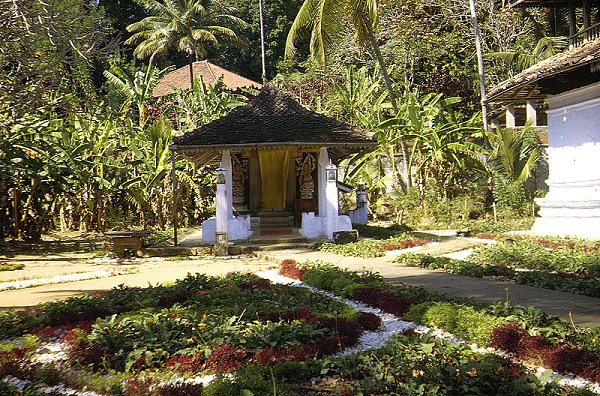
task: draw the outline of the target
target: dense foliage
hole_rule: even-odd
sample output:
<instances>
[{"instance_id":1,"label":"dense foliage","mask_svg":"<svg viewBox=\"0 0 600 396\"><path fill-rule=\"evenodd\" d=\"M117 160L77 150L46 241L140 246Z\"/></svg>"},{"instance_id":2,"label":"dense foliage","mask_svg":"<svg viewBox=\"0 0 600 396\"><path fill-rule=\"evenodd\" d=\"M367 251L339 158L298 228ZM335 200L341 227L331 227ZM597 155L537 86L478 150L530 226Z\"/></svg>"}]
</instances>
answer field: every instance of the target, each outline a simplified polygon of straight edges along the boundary
<instances>
[{"instance_id":1,"label":"dense foliage","mask_svg":"<svg viewBox=\"0 0 600 396\"><path fill-rule=\"evenodd\" d=\"M0 73L0 235L38 240L43 233L53 229L103 230L123 225L163 228L170 224L171 170L168 148L171 135L184 133L218 117L241 103L242 98L200 85L191 93L178 93L164 101L152 99L152 88L170 66L188 64L187 54L208 58L245 76L260 79L260 31L258 1L217 0L164 3L105 0L78 4L66 0L23 4L10 2L1 10L4 23L0 28L2 69ZM324 2L326 14L340 16L319 21L309 1L277 1L264 2L267 77L312 109L372 130L381 145L342 164L342 175L348 183L366 183L374 217L395 217L396 221L414 224L485 217L495 201L500 217L531 214L533 191L526 190L524 183L541 159L532 133L482 132L478 113L471 26L465 4L451 0L421 3L408 0L349 2L350 8L338 2ZM481 1L477 3L485 52L520 52L547 36L559 36L560 13L497 10L493 2ZM191 203L181 208L183 223L195 225L211 212L211 173L176 159L176 171L182 183L181 199ZM512 67L490 56L488 79L496 82L513 72ZM284 60L285 40L298 56ZM520 148L505 158L498 154L507 146ZM149 59L148 64L132 62L132 54ZM246 43L241 51L225 48L232 43ZM307 31L314 31L312 41L300 42ZM486 154L493 160L486 165L481 160Z\"/></svg>"}]
</instances>

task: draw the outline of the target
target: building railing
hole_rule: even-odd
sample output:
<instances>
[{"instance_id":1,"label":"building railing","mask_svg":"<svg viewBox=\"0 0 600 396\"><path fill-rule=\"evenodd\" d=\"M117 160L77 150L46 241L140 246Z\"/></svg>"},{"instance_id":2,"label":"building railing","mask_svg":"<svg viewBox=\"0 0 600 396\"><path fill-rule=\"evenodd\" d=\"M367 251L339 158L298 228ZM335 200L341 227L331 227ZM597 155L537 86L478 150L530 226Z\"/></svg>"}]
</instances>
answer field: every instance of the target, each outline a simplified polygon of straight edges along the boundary
<instances>
[{"instance_id":1,"label":"building railing","mask_svg":"<svg viewBox=\"0 0 600 396\"><path fill-rule=\"evenodd\" d=\"M586 42L594 40L600 37L600 23L596 23L596 24L589 27L569 37L570 49L578 47L582 45Z\"/></svg>"}]
</instances>

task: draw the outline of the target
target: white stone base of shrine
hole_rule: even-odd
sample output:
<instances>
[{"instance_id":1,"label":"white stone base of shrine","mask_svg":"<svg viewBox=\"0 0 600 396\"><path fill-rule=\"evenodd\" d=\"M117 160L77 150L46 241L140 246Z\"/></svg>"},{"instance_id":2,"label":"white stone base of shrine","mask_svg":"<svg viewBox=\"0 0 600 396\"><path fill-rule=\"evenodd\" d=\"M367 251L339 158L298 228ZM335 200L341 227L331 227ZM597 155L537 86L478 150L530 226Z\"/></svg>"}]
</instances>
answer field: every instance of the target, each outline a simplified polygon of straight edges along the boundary
<instances>
[{"instance_id":1,"label":"white stone base of shrine","mask_svg":"<svg viewBox=\"0 0 600 396\"><path fill-rule=\"evenodd\" d=\"M252 234L250 216L248 215L231 218L227 222L228 241L243 240L247 240ZM214 243L216 232L216 218L214 217L204 221L202 224L202 239L203 243Z\"/></svg>"},{"instance_id":2,"label":"white stone base of shrine","mask_svg":"<svg viewBox=\"0 0 600 396\"><path fill-rule=\"evenodd\" d=\"M328 218L315 216L314 212L302 213L302 221L300 233L305 239L315 239L324 238L329 240L333 240L333 232L342 231L348 231L352 230L352 223L349 216L344 215L338 216L333 219L333 223L331 227L331 235L328 235Z\"/></svg>"},{"instance_id":3,"label":"white stone base of shrine","mask_svg":"<svg viewBox=\"0 0 600 396\"><path fill-rule=\"evenodd\" d=\"M600 200L577 200L555 199L548 197L535 200L540 206L540 217L535 222L532 228L532 232L539 234L561 236L572 236L596 239L600 239Z\"/></svg>"}]
</instances>

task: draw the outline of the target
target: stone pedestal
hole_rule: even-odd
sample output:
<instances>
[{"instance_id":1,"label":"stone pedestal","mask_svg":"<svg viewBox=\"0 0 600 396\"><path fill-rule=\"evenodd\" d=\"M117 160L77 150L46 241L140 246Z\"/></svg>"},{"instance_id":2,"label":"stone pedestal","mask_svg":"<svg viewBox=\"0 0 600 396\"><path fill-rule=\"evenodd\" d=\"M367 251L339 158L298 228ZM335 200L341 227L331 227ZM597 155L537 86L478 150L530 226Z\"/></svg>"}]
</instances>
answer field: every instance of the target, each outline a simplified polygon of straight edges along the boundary
<instances>
[{"instance_id":1,"label":"stone pedestal","mask_svg":"<svg viewBox=\"0 0 600 396\"><path fill-rule=\"evenodd\" d=\"M214 251L214 255L217 256L227 256L228 254L228 234L225 232L216 232L215 236Z\"/></svg>"},{"instance_id":2,"label":"stone pedestal","mask_svg":"<svg viewBox=\"0 0 600 396\"><path fill-rule=\"evenodd\" d=\"M111 239L112 244L111 249L115 256L122 258L136 256L140 257L143 255L142 248L141 238L145 237L151 234L151 231L111 231L104 234Z\"/></svg>"},{"instance_id":3,"label":"stone pedestal","mask_svg":"<svg viewBox=\"0 0 600 396\"><path fill-rule=\"evenodd\" d=\"M349 211L348 215L351 219L353 224L368 224L368 209L367 192L363 190L358 190L356 194L357 204L357 209Z\"/></svg>"},{"instance_id":4,"label":"stone pedestal","mask_svg":"<svg viewBox=\"0 0 600 396\"><path fill-rule=\"evenodd\" d=\"M358 231L356 230L352 230L348 231L337 231L333 233L333 235L334 243L339 244L345 244L358 241Z\"/></svg>"}]
</instances>

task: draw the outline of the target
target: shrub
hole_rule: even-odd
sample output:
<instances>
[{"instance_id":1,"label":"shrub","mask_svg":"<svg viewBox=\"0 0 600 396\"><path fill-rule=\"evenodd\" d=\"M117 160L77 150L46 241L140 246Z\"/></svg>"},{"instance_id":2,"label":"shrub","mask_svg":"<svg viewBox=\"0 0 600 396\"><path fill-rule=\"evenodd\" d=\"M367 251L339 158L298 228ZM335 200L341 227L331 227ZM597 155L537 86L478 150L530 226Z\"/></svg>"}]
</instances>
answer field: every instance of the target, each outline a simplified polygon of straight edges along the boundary
<instances>
[{"instance_id":1,"label":"shrub","mask_svg":"<svg viewBox=\"0 0 600 396\"><path fill-rule=\"evenodd\" d=\"M7 271L20 270L26 267L25 266L24 264L12 264L4 262L0 262L0 271Z\"/></svg>"},{"instance_id":2,"label":"shrub","mask_svg":"<svg viewBox=\"0 0 600 396\"><path fill-rule=\"evenodd\" d=\"M201 395L204 396L233 396L240 395L241 389L237 383L226 377L218 376L217 378L210 382L207 386L203 388Z\"/></svg>"},{"instance_id":3,"label":"shrub","mask_svg":"<svg viewBox=\"0 0 600 396\"><path fill-rule=\"evenodd\" d=\"M504 323L504 319L495 317L475 309L469 306L443 302L435 302L418 305L410 309L406 316L409 319L421 324L430 325L434 325L454 334L459 337L467 341L476 343L480 345L487 345L493 330Z\"/></svg>"}]
</instances>

